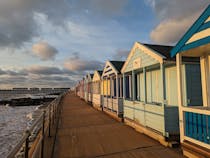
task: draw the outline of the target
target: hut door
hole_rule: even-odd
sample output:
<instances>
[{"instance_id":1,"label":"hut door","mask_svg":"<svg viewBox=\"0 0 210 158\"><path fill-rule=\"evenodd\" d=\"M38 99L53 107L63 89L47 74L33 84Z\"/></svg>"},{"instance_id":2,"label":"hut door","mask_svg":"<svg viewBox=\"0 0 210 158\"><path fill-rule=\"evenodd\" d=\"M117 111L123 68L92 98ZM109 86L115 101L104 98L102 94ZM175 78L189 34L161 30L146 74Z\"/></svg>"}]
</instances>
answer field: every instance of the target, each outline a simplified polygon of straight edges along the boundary
<instances>
[{"instance_id":1,"label":"hut door","mask_svg":"<svg viewBox=\"0 0 210 158\"><path fill-rule=\"evenodd\" d=\"M187 105L190 106L201 106L202 104L202 95L201 78L200 65L196 64L197 65L186 65L186 82L187 98Z\"/></svg>"}]
</instances>

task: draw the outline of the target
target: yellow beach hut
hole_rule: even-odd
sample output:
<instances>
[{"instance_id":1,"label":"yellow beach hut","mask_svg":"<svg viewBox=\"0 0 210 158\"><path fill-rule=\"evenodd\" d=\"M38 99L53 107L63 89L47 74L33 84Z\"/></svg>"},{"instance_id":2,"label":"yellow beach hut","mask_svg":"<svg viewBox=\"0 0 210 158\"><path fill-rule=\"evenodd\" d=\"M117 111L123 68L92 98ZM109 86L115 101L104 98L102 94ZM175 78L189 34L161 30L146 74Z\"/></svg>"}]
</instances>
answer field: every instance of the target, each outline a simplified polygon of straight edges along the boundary
<instances>
[{"instance_id":1,"label":"yellow beach hut","mask_svg":"<svg viewBox=\"0 0 210 158\"><path fill-rule=\"evenodd\" d=\"M120 71L124 63L124 61L107 61L103 70L102 77L101 77L103 85L102 102L102 108L104 111L117 118L119 117L122 118L123 114L123 99L122 78L121 71Z\"/></svg>"},{"instance_id":2,"label":"yellow beach hut","mask_svg":"<svg viewBox=\"0 0 210 158\"><path fill-rule=\"evenodd\" d=\"M95 71L93 76L92 85L92 92L93 102L92 100L93 107L95 107L97 109L101 110L102 101L101 97L101 93L103 90L101 84L102 86L101 76L103 72L104 71L96 70Z\"/></svg>"}]
</instances>

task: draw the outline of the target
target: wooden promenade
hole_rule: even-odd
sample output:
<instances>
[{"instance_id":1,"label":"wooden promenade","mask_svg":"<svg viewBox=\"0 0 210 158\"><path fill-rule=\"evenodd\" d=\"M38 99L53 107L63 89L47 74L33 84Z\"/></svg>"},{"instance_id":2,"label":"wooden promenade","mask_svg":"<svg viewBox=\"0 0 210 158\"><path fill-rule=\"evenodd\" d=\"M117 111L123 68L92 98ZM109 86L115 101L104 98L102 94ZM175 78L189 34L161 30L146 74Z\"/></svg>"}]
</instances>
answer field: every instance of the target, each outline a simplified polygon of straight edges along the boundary
<instances>
[{"instance_id":1,"label":"wooden promenade","mask_svg":"<svg viewBox=\"0 0 210 158\"><path fill-rule=\"evenodd\" d=\"M172 149L164 147L157 142L143 134L137 132L133 129L113 119L104 113L96 110L89 105L85 102L81 100L72 93L67 95L63 98L62 105L62 110L57 131L54 147L53 158L90 158L94 157L107 158L168 158L178 158L182 157L182 153L177 149Z\"/></svg>"}]
</instances>

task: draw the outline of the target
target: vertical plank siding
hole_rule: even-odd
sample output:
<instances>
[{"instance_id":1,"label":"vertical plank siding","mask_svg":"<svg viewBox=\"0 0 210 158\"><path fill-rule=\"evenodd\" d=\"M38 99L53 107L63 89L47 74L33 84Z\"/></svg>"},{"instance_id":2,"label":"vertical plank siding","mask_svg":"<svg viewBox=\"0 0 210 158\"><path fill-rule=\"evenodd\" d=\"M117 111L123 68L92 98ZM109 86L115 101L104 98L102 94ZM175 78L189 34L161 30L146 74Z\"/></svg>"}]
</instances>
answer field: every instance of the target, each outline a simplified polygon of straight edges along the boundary
<instances>
[{"instance_id":1,"label":"vertical plank siding","mask_svg":"<svg viewBox=\"0 0 210 158\"><path fill-rule=\"evenodd\" d=\"M135 59L140 58L144 60L141 60L141 67L145 67L159 63L159 62L147 54L143 52L143 51L139 49L135 49L135 51L133 55L128 63L127 67L125 68L125 72L129 72L133 70L133 63Z\"/></svg>"}]
</instances>

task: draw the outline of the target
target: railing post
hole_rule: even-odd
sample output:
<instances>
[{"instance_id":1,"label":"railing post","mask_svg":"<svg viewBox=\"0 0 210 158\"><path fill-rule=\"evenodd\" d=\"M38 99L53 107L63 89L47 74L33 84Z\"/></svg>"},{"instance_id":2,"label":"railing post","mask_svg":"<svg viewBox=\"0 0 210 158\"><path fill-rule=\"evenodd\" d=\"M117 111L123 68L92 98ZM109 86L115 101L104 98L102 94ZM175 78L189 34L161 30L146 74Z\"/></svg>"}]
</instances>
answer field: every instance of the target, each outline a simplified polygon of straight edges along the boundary
<instances>
[{"instance_id":1,"label":"railing post","mask_svg":"<svg viewBox=\"0 0 210 158\"><path fill-rule=\"evenodd\" d=\"M52 104L53 107L53 111L52 116L53 126L54 124L54 115L55 109L54 111L55 106L54 108L55 104L53 101L53 106Z\"/></svg>"},{"instance_id":2,"label":"railing post","mask_svg":"<svg viewBox=\"0 0 210 158\"><path fill-rule=\"evenodd\" d=\"M41 152L41 158L45 157L44 156L44 140L45 132L44 134L45 126L45 115L46 111L43 111L43 115L42 128L42 139Z\"/></svg>"},{"instance_id":3,"label":"railing post","mask_svg":"<svg viewBox=\"0 0 210 158\"><path fill-rule=\"evenodd\" d=\"M26 141L25 139L25 144L24 157L27 158L29 157L28 152L29 154L29 134L30 136L29 132L30 134L29 130L26 130L25 133L27 136Z\"/></svg>"},{"instance_id":4,"label":"railing post","mask_svg":"<svg viewBox=\"0 0 210 158\"><path fill-rule=\"evenodd\" d=\"M48 137L51 137L51 105L53 104L50 104L49 107L49 114L48 112L49 118L48 131Z\"/></svg>"},{"instance_id":5,"label":"railing post","mask_svg":"<svg viewBox=\"0 0 210 158\"><path fill-rule=\"evenodd\" d=\"M57 113L57 106L56 108L57 104L57 100L55 104L55 108L54 111L55 109L54 114L54 118L56 121Z\"/></svg>"}]
</instances>

